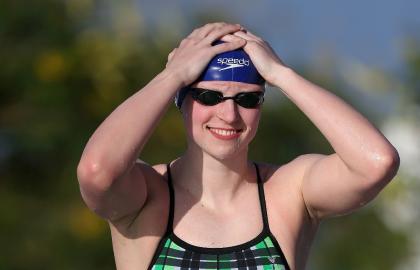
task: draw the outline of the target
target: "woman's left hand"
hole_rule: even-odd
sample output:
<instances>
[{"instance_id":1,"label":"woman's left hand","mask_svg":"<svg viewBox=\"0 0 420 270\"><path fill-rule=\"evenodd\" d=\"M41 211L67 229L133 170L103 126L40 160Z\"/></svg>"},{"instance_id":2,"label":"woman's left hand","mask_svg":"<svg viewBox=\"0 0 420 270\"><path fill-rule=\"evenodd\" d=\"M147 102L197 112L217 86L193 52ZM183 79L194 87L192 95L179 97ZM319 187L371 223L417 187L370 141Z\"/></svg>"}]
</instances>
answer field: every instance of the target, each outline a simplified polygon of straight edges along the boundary
<instances>
[{"instance_id":1,"label":"woman's left hand","mask_svg":"<svg viewBox=\"0 0 420 270\"><path fill-rule=\"evenodd\" d=\"M280 66L287 67L277 55L268 43L261 38L242 28L241 30L223 37L222 40L226 41L230 41L231 35L242 38L246 40L246 44L243 48L250 57L254 65L260 74L269 84L274 85L274 81L276 74L276 67Z\"/></svg>"}]
</instances>

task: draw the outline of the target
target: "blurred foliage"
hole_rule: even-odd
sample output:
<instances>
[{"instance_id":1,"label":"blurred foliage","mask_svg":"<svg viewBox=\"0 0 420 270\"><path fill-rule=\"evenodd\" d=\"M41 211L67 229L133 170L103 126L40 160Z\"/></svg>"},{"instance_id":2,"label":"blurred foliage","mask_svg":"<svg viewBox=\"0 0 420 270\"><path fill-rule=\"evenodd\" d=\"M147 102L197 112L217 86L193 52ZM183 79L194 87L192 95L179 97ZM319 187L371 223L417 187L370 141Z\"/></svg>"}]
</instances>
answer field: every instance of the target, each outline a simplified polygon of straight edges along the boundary
<instances>
[{"instance_id":1,"label":"blurred foliage","mask_svg":"<svg viewBox=\"0 0 420 270\"><path fill-rule=\"evenodd\" d=\"M410 93L406 93L411 95L414 99L416 104L420 104L420 46L420 41L414 37L409 39L406 43L405 54L405 58L407 62L406 77L409 87Z\"/></svg>"},{"instance_id":2,"label":"blurred foliage","mask_svg":"<svg viewBox=\"0 0 420 270\"><path fill-rule=\"evenodd\" d=\"M51 0L17 1L0 2L0 145L0 240L0 269L115 269L110 236L107 224L89 211L81 200L76 175L76 166L88 138L104 118L121 102L143 86L164 67L167 55L178 41L148 31L136 6L128 1L119 2L86 0L55 1ZM409 249L409 236L389 229L372 208L366 208L356 214L323 224L314 246L310 269L395 269ZM250 154L253 159L276 163L284 163L303 153L315 152L330 153L331 147L309 120L289 101L278 92L272 94L274 102L264 108L259 132L251 147ZM186 146L185 135L178 111L173 106L165 116L141 155L149 163L168 162L180 154ZM304 66L298 70L307 77L329 89L339 89L339 82L329 77L318 77ZM420 52L409 58L410 81L418 88ZM198 17L191 25L197 25L212 20L213 16L206 14L206 18ZM357 104L357 100L352 100L346 96L350 103Z\"/></svg>"}]
</instances>

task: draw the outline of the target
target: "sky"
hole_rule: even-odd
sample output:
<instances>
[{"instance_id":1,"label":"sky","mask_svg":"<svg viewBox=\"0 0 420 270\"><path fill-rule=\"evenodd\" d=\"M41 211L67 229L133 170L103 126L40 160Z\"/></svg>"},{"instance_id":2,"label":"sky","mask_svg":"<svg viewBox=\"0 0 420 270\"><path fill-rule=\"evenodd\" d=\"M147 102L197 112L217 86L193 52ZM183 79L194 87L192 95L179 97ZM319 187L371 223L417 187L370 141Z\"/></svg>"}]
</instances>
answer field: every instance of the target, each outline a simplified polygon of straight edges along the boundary
<instances>
[{"instance_id":1,"label":"sky","mask_svg":"<svg viewBox=\"0 0 420 270\"><path fill-rule=\"evenodd\" d=\"M179 33L181 38L191 32L195 26L191 24L191 19L199 15L208 14L221 14L221 18L228 18L243 25L251 31L268 41L274 49L286 63L313 63L327 57L331 57L339 61L353 61L386 71L399 71L404 65L404 49L406 37L413 37L420 38L420 1L411 0L389 1L335 1L331 0L309 1L298 0L290 1L253 1L249 0L225 1L218 0L206 1L166 1L158 0L145 2L137 0L137 4L145 20L149 26L162 27Z\"/></svg>"}]
</instances>

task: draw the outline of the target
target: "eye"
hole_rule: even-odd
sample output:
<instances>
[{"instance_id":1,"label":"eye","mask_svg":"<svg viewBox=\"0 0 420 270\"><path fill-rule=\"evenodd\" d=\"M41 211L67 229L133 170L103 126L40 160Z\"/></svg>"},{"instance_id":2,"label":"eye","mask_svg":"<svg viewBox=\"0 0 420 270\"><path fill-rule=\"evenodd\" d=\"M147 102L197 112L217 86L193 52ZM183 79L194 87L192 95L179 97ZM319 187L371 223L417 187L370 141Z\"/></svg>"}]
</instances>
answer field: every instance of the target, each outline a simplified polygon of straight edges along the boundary
<instances>
[{"instance_id":1,"label":"eye","mask_svg":"<svg viewBox=\"0 0 420 270\"><path fill-rule=\"evenodd\" d=\"M205 91L203 91L199 96L199 100L203 103L209 105L211 105L219 103L222 98L222 97L221 93L215 91L207 90Z\"/></svg>"},{"instance_id":2,"label":"eye","mask_svg":"<svg viewBox=\"0 0 420 270\"><path fill-rule=\"evenodd\" d=\"M236 98L238 103L242 106L246 108L249 108L256 107L260 102L261 95L258 93L240 93Z\"/></svg>"}]
</instances>

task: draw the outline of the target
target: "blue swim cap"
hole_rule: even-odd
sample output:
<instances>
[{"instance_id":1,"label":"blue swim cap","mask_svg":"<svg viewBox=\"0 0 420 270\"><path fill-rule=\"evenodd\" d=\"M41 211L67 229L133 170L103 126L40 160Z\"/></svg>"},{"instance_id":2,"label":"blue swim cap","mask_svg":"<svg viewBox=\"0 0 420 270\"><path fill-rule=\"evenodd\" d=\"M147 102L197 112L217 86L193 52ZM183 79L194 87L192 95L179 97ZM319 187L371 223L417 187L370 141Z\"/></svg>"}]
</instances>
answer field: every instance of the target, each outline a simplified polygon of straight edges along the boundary
<instances>
[{"instance_id":1,"label":"blue swim cap","mask_svg":"<svg viewBox=\"0 0 420 270\"><path fill-rule=\"evenodd\" d=\"M200 76L194 83L200 81L234 81L252 84L264 85L265 81L253 64L248 54L241 47L235 50L222 53L215 56L209 63L206 68ZM175 97L175 105L180 109L183 101L189 89L188 86L179 90ZM212 44L215 45L225 42L222 41L217 41Z\"/></svg>"}]
</instances>

